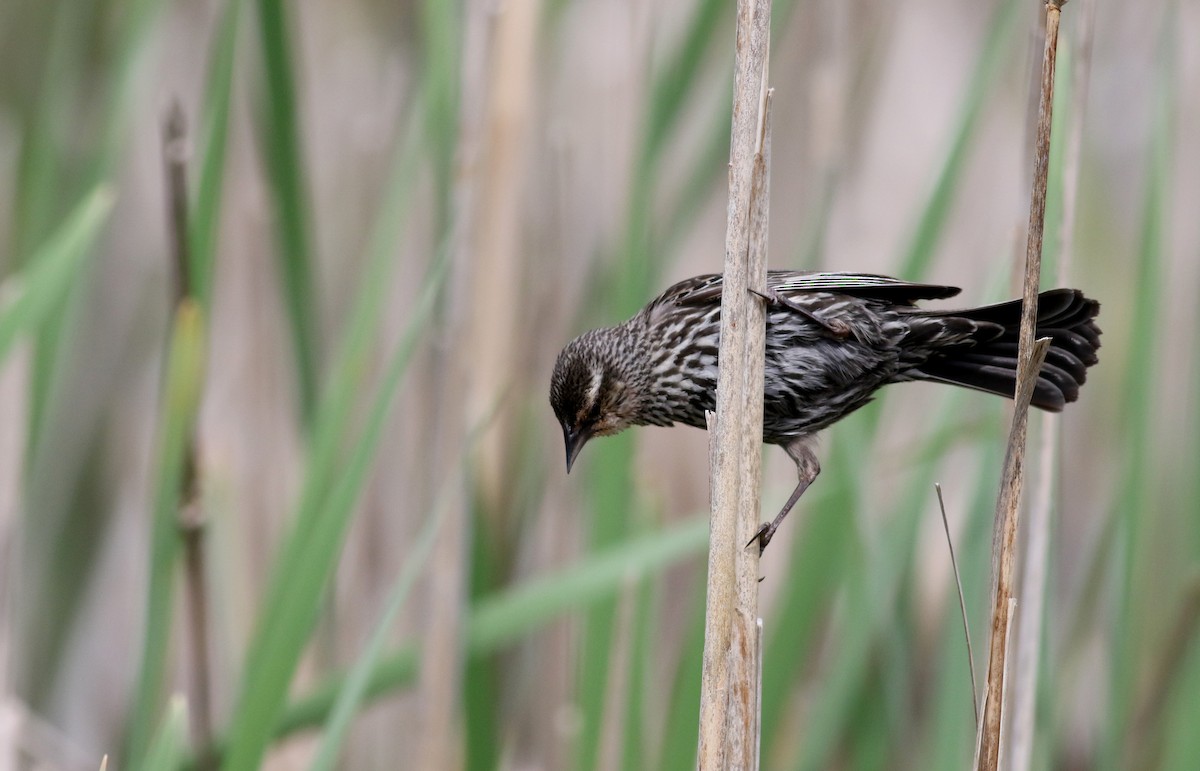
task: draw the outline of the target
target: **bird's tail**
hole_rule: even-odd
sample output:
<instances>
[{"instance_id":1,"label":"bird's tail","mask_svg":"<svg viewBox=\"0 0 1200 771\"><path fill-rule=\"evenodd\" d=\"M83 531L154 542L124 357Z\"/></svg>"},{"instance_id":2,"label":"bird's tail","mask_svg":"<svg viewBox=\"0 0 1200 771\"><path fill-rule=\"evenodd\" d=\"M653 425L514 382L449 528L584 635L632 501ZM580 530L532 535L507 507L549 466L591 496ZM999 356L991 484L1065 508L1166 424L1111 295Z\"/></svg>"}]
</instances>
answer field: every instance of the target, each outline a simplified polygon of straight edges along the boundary
<instances>
[{"instance_id":1,"label":"bird's tail","mask_svg":"<svg viewBox=\"0 0 1200 771\"><path fill-rule=\"evenodd\" d=\"M1013 398L1016 384L1018 337L1023 300L1013 301L967 310L935 314L948 321L952 318L975 322L976 331L967 345L954 345L940 350L909 374L915 378L949 383ZM1078 398L1079 389L1086 379L1086 370L1097 362L1100 331L1094 320L1099 310L1099 303L1084 296L1080 290L1056 289L1039 294L1036 338L1050 337L1051 343L1032 397L1032 405L1053 412L1061 411L1065 404Z\"/></svg>"}]
</instances>

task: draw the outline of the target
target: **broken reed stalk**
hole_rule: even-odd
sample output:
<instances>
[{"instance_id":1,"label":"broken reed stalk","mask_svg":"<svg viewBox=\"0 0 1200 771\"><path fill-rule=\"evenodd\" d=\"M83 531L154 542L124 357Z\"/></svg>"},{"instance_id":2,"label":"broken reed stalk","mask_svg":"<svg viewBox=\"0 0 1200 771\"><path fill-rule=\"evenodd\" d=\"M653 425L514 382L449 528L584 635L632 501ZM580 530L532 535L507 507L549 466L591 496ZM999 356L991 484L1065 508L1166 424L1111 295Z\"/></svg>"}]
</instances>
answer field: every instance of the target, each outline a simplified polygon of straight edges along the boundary
<instances>
[{"instance_id":1,"label":"broken reed stalk","mask_svg":"<svg viewBox=\"0 0 1200 771\"><path fill-rule=\"evenodd\" d=\"M1054 482L1059 466L1061 423L1051 415L1042 419L1039 441L1040 463L1038 485L1029 506L1029 525L1020 586L1025 599L1019 608L1016 648L1018 678L1012 700L1014 719L1010 724L1010 768L1025 769L1031 768L1035 741L1037 686L1046 615L1045 607L1051 533L1056 493ZM1062 184L1062 215L1058 230L1056 286L1067 286L1073 249L1084 117L1090 68L1092 32L1094 24L1095 0L1083 0L1076 10L1076 44L1072 57L1073 63L1066 139L1063 143Z\"/></svg>"},{"instance_id":2,"label":"broken reed stalk","mask_svg":"<svg viewBox=\"0 0 1200 771\"><path fill-rule=\"evenodd\" d=\"M184 577L190 646L190 693L188 713L191 717L192 740L197 749L197 767L201 770L214 767L211 698L211 679L209 661L206 572L206 560L203 535L204 519L198 492L198 472L195 427L192 426L187 440L180 483L178 523L184 549ZM172 308L176 309L193 294L188 212L187 165L190 153L185 117L179 102L175 100L170 109L163 128L163 149L169 212L169 230L174 263Z\"/></svg>"},{"instance_id":3,"label":"broken reed stalk","mask_svg":"<svg viewBox=\"0 0 1200 771\"><path fill-rule=\"evenodd\" d=\"M1061 8L1066 0L1051 0L1046 6L1045 40L1035 150L1035 161L1028 231L1023 296L1024 301L1019 339L1017 383L1013 415L996 509L993 543L993 610L987 674L987 690L990 695L984 710L983 728L977 768L990 771L999 768L1005 692L1004 688L1016 557L1016 546L1029 406L1038 374L1049 346L1049 339L1034 341L1046 202L1056 49Z\"/></svg>"},{"instance_id":4,"label":"broken reed stalk","mask_svg":"<svg viewBox=\"0 0 1200 771\"><path fill-rule=\"evenodd\" d=\"M752 769L758 766L758 549L747 546L758 529L763 407L763 374L765 339L765 308L749 290L765 288L769 174L769 97L767 83L771 0L738 0L735 68L726 241L716 414L709 417L712 511L697 764L699 769Z\"/></svg>"}]
</instances>

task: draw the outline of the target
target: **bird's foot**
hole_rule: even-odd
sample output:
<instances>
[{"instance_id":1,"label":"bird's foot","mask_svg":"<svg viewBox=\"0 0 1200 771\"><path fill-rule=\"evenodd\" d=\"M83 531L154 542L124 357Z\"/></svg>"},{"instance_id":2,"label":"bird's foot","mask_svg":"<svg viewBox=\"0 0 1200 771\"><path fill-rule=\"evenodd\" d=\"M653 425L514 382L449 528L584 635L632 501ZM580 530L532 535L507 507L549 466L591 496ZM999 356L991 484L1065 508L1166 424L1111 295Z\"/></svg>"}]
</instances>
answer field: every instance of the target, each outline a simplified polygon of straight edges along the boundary
<instances>
[{"instance_id":1,"label":"bird's foot","mask_svg":"<svg viewBox=\"0 0 1200 771\"><path fill-rule=\"evenodd\" d=\"M757 543L759 548L759 556L761 557L767 546L773 537L779 525L775 522L768 522L763 523L753 538L747 543L745 549Z\"/></svg>"}]
</instances>

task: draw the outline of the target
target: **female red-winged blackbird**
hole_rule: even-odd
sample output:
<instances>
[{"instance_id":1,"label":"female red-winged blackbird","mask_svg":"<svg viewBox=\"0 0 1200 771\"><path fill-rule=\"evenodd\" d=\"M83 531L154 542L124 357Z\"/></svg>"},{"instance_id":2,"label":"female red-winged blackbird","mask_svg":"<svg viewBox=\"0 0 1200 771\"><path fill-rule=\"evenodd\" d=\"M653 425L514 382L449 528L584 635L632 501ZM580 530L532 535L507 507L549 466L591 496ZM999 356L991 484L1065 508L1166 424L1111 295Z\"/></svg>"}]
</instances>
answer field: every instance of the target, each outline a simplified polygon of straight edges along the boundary
<instances>
[{"instance_id":1,"label":"female red-winged blackbird","mask_svg":"<svg viewBox=\"0 0 1200 771\"><path fill-rule=\"evenodd\" d=\"M820 471L811 440L815 433L867 403L878 388L889 383L921 380L949 383L1010 397L1014 396L1021 300L967 310L935 311L916 308L915 300L948 298L961 291L956 287L919 284L871 274L771 271L763 297L767 304L764 424L764 442L782 446L796 463L800 481L782 510L756 537L763 550L788 512ZM568 472L584 444L593 437L615 434L632 425L706 425L705 412L714 410L717 376L721 275L701 275L673 285L632 318L616 327L592 330L570 342L557 357L549 399L563 431ZM1094 321L1100 305L1074 289L1058 289L1040 293L1036 336L1053 340L1033 394L1032 405L1055 413L1077 398L1088 368L1096 363L1100 331Z\"/></svg>"}]
</instances>

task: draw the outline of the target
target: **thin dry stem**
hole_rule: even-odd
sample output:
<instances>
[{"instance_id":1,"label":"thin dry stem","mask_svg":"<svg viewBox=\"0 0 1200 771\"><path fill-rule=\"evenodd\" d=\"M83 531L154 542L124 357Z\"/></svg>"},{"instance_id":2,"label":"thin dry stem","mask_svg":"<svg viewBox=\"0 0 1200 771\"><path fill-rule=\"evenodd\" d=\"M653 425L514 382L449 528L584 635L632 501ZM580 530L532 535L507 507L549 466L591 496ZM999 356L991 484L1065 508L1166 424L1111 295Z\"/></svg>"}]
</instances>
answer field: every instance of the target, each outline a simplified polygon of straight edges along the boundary
<instances>
[{"instance_id":1,"label":"thin dry stem","mask_svg":"<svg viewBox=\"0 0 1200 771\"><path fill-rule=\"evenodd\" d=\"M993 550L993 613L987 677L989 693L994 694L984 711L982 740L977 768L991 770L999 768L1001 747L1010 616L1014 591L1016 547L1029 407L1037 377L1049 346L1049 339L1034 341L1045 213L1056 51L1061 2L1053 0L1046 7L1046 32L1042 71L1041 96L1037 125L1033 188L1031 198L1023 293L1024 301L1018 351L1018 377L1013 416L997 505Z\"/></svg>"},{"instance_id":2,"label":"thin dry stem","mask_svg":"<svg viewBox=\"0 0 1200 771\"><path fill-rule=\"evenodd\" d=\"M698 767L702 769L755 768L758 744L757 584L759 551L745 546L758 529L765 329L765 309L748 290L765 286L769 134L768 93L766 88L771 0L739 0L737 6L736 56L720 350L720 361L715 419L710 420L710 463L712 471L712 507L705 636L700 708Z\"/></svg>"},{"instance_id":3,"label":"thin dry stem","mask_svg":"<svg viewBox=\"0 0 1200 771\"><path fill-rule=\"evenodd\" d=\"M1017 601L1015 597L1010 597L1007 602L1006 627L1004 636L1005 646L1003 661L1003 674L999 684L1003 690L1009 681L1010 666L1016 657L1008 655L1010 649L1009 645L1012 638L1012 629L1016 615ZM1001 710L1001 740L998 746L999 751L997 761L1001 767L1005 767L1006 753L1009 749L1008 734L1009 715Z\"/></svg>"},{"instance_id":4,"label":"thin dry stem","mask_svg":"<svg viewBox=\"0 0 1200 771\"><path fill-rule=\"evenodd\" d=\"M466 451L467 420L462 405L467 398L467 358L472 352L458 347L457 342L470 339L470 268L473 262L474 230L478 223L480 160L484 131L489 45L489 17L482 1L464 3L463 59L460 78L462 94L456 150L458 172L455 176L449 242L453 251L445 301L440 305L429 370L433 406L420 430L433 468L450 468ZM422 661L417 686L420 709L414 767L423 771L464 766L462 695L464 675L464 619L468 590L466 571L471 522L466 485L449 500L445 520L433 548L426 590L428 612L421 634ZM423 492L430 502L435 496L432 485Z\"/></svg>"},{"instance_id":5,"label":"thin dry stem","mask_svg":"<svg viewBox=\"0 0 1200 771\"><path fill-rule=\"evenodd\" d=\"M1015 644L1016 680L1012 682L1011 693L1013 716L1009 724L1007 756L1012 759L1005 768L1025 770L1031 765L1033 753L1039 660L1045 613L1045 589L1049 555L1050 523L1053 512L1054 479L1057 473L1057 453L1058 421L1048 416L1041 420L1038 442L1040 462L1028 515L1029 521L1020 587L1024 598L1016 624L1018 637Z\"/></svg>"},{"instance_id":6,"label":"thin dry stem","mask_svg":"<svg viewBox=\"0 0 1200 771\"><path fill-rule=\"evenodd\" d=\"M474 341L470 354L471 372L466 397L470 422L492 407L499 395L514 390L525 393L530 367L524 366L522 316L525 275L522 244L526 180L530 166L527 160L528 150L535 142L533 117L536 106L536 73L537 35L543 0L506 0L491 13L492 27L485 86L486 94L476 183L478 196L471 229L473 255L468 340ZM517 410L503 410L481 440L476 462L476 493L484 516L511 516L513 466Z\"/></svg>"},{"instance_id":7,"label":"thin dry stem","mask_svg":"<svg viewBox=\"0 0 1200 771\"><path fill-rule=\"evenodd\" d=\"M974 665L974 656L964 595L961 580L960 572L958 568L943 497L942 489L940 483L934 483L945 533L960 605L961 616L963 624L969 668L970 682L976 729L980 726L980 708L979 704L977 678Z\"/></svg>"},{"instance_id":8,"label":"thin dry stem","mask_svg":"<svg viewBox=\"0 0 1200 771\"><path fill-rule=\"evenodd\" d=\"M173 304L177 305L180 301L191 294L192 284L190 274L190 244L188 236L188 214L187 165L190 155L185 116L179 102L175 99L170 107L163 126L162 150L165 169L169 225L173 262Z\"/></svg>"},{"instance_id":9,"label":"thin dry stem","mask_svg":"<svg viewBox=\"0 0 1200 771\"><path fill-rule=\"evenodd\" d=\"M1025 562L1020 586L1024 597L1017 625L1018 640L1016 654L1019 665L1013 707L1015 714L1010 735L1012 747L1010 768L1021 770L1031 768L1033 756L1038 674L1040 668L1041 644L1046 615L1045 606L1051 524L1054 508L1054 481L1058 474L1061 422L1048 416L1041 421L1039 443L1040 464L1038 485L1031 505ZM1078 40L1075 50L1068 132L1064 145L1062 221L1059 228L1058 258L1055 285L1067 285L1073 250L1084 117L1090 66L1095 0L1083 0L1077 16Z\"/></svg>"},{"instance_id":10,"label":"thin dry stem","mask_svg":"<svg viewBox=\"0 0 1200 771\"><path fill-rule=\"evenodd\" d=\"M194 426L192 425L185 450L183 474L180 481L178 522L184 549L184 576L190 645L190 679L189 710L192 738L198 750L197 767L202 770L214 767L211 680L209 661L209 630L203 509L199 497L198 453ZM163 150L174 266L173 304L177 307L191 296L194 285L191 275L187 166L190 155L186 119L179 102L175 100L170 109L163 129Z\"/></svg>"}]
</instances>

